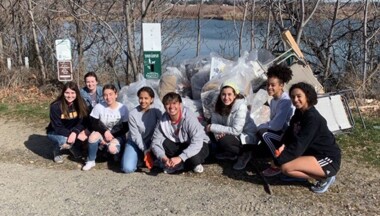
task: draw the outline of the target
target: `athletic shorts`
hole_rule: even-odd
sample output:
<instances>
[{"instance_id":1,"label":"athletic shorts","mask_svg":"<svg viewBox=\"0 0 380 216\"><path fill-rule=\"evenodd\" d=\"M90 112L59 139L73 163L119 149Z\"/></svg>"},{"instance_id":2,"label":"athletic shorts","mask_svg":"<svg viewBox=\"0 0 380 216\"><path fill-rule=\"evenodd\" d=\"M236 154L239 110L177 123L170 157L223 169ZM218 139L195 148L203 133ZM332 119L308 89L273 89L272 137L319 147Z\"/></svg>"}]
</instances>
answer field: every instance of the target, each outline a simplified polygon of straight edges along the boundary
<instances>
[{"instance_id":1,"label":"athletic shorts","mask_svg":"<svg viewBox=\"0 0 380 216\"><path fill-rule=\"evenodd\" d=\"M323 170L327 177L335 176L339 170L340 168L340 161L331 159L332 158L326 157L316 157L317 161Z\"/></svg>"}]
</instances>

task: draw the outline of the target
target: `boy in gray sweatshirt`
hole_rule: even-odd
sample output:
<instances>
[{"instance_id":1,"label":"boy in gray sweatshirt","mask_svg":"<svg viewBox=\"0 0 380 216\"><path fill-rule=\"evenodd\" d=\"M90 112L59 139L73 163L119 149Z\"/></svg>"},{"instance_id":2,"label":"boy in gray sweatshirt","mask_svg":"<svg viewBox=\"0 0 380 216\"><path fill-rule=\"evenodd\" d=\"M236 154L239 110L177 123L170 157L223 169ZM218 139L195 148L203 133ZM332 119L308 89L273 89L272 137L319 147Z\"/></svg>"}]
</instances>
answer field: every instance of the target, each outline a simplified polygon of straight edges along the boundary
<instances>
[{"instance_id":1,"label":"boy in gray sweatshirt","mask_svg":"<svg viewBox=\"0 0 380 216\"><path fill-rule=\"evenodd\" d=\"M152 144L152 148L153 152L156 156L163 164L165 173L173 173L184 168L192 170L197 173L202 173L204 169L202 165L209 153L209 146L208 148L209 139L204 130L204 128L200 123L194 113L190 110L182 105L182 100L180 95L171 91L163 97L163 102L166 112L163 114L153 135Z\"/></svg>"}]
</instances>

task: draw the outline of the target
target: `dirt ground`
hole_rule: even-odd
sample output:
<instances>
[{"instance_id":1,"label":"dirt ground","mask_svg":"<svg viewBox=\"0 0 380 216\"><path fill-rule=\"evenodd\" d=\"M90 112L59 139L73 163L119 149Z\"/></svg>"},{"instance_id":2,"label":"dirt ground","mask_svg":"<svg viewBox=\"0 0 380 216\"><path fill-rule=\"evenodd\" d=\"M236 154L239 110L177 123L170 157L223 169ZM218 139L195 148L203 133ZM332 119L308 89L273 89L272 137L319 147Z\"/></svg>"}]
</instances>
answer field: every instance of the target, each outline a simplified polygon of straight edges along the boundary
<instances>
[{"instance_id":1,"label":"dirt ground","mask_svg":"<svg viewBox=\"0 0 380 216\"><path fill-rule=\"evenodd\" d=\"M58 165L52 161L52 145L45 135L43 123L20 122L12 121L0 118L1 147L0 158L0 203L1 215L251 215L255 214L262 215L380 215L380 170L344 157L341 170L337 177L336 183L331 187L327 193L318 195L309 191L307 183L285 183L276 178L269 179L273 193L271 196L264 191L262 181L255 174L250 164L245 171L233 171L230 163L205 165L205 172L201 174L187 173L169 175L156 171L150 173L146 171L126 175L119 172L115 164L104 162L98 163L96 168L88 172L81 171L82 162L73 161L70 157L66 158L64 164Z\"/></svg>"}]
</instances>

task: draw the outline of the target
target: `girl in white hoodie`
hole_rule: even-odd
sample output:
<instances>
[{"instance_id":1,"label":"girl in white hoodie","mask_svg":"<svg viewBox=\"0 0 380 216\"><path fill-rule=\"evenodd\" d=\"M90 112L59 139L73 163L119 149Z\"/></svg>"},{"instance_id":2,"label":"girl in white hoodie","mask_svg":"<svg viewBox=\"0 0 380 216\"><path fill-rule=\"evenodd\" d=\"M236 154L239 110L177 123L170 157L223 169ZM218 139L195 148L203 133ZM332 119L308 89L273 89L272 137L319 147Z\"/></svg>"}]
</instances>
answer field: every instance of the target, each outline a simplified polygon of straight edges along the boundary
<instances>
[{"instance_id":1,"label":"girl in white hoodie","mask_svg":"<svg viewBox=\"0 0 380 216\"><path fill-rule=\"evenodd\" d=\"M206 132L212 132L217 143L217 151L219 152L216 156L217 159L222 160L236 160L238 157L238 161L234 164L233 168L237 170L243 170L251 158L251 152L242 147L248 144L256 144L255 135L256 128L253 121L249 116L247 104L244 96L239 93L239 90L234 82L226 81L222 86L215 106L215 110L211 116L211 124L206 126Z\"/></svg>"}]
</instances>

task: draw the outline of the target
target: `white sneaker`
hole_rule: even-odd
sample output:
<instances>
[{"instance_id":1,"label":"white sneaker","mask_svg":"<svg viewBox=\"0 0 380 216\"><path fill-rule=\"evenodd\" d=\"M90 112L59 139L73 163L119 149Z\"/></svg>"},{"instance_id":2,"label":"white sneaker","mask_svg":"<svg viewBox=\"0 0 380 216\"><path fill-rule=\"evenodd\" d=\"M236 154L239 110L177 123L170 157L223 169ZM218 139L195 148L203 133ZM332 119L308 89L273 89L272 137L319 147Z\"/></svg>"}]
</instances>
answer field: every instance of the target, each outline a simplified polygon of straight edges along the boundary
<instances>
[{"instance_id":1,"label":"white sneaker","mask_svg":"<svg viewBox=\"0 0 380 216\"><path fill-rule=\"evenodd\" d=\"M201 164L197 165L193 170L193 172L198 173L203 173L204 169L203 165Z\"/></svg>"},{"instance_id":2,"label":"white sneaker","mask_svg":"<svg viewBox=\"0 0 380 216\"><path fill-rule=\"evenodd\" d=\"M95 161L87 161L85 165L85 166L82 167L83 172L84 171L87 171L94 167L95 167Z\"/></svg>"}]
</instances>

